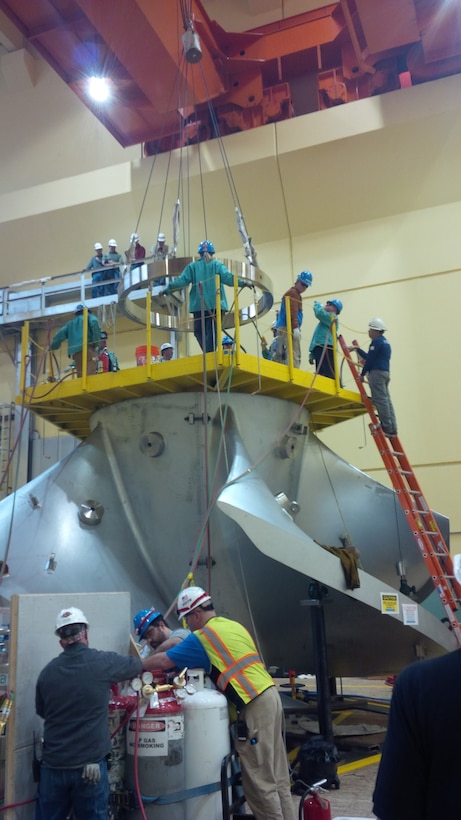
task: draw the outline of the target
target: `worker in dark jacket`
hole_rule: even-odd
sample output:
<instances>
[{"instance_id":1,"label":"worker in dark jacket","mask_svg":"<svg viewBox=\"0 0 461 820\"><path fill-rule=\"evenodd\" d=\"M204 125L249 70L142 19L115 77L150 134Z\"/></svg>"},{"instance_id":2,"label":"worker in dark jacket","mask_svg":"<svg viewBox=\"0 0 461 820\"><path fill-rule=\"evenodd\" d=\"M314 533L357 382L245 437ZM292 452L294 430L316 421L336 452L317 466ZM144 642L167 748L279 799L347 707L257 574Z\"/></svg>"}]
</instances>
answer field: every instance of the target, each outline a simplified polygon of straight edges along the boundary
<instances>
[{"instance_id":1,"label":"worker in dark jacket","mask_svg":"<svg viewBox=\"0 0 461 820\"><path fill-rule=\"evenodd\" d=\"M382 319L376 317L371 320L368 326L368 335L372 340L367 353L356 344L351 345L349 350L356 350L365 363L361 374L362 382L366 376L370 387L372 400L376 408L384 434L390 437L397 435L397 423L388 387L390 379L390 369L391 347L384 334L387 329Z\"/></svg>"},{"instance_id":2,"label":"worker in dark jacket","mask_svg":"<svg viewBox=\"0 0 461 820\"><path fill-rule=\"evenodd\" d=\"M88 647L88 620L80 609L70 607L58 613L55 632L64 651L48 663L40 673L36 686L36 713L44 719L43 754L37 800L37 820L63 819L70 815L81 820L107 820L109 789L106 759L111 750L108 716L108 707L111 685L137 676L142 672L143 662L135 656L123 656L113 652L99 651Z\"/></svg>"},{"instance_id":3,"label":"worker in dark jacket","mask_svg":"<svg viewBox=\"0 0 461 820\"><path fill-rule=\"evenodd\" d=\"M82 376L82 358L84 319L84 304L78 304L75 310L75 317L64 325L55 335L50 346L50 350L57 350L65 339L67 339L68 349L68 356L74 360L78 377ZM100 340L101 336L101 330L98 319L88 309L87 330L87 375L94 375L97 371L97 364Z\"/></svg>"}]
</instances>

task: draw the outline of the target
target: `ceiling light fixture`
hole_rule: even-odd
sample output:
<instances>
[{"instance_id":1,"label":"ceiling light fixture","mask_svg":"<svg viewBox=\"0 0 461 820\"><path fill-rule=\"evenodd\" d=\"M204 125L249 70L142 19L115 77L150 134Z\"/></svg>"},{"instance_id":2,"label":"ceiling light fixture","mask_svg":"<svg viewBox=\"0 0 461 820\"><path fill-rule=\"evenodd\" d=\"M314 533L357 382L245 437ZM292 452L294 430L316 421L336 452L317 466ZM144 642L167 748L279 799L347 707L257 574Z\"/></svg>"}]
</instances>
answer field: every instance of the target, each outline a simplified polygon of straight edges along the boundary
<instances>
[{"instance_id":1,"label":"ceiling light fixture","mask_svg":"<svg viewBox=\"0 0 461 820\"><path fill-rule=\"evenodd\" d=\"M106 102L109 98L111 94L109 86L109 82L106 78L93 76L89 78L88 85L88 92L90 97L97 102Z\"/></svg>"}]
</instances>

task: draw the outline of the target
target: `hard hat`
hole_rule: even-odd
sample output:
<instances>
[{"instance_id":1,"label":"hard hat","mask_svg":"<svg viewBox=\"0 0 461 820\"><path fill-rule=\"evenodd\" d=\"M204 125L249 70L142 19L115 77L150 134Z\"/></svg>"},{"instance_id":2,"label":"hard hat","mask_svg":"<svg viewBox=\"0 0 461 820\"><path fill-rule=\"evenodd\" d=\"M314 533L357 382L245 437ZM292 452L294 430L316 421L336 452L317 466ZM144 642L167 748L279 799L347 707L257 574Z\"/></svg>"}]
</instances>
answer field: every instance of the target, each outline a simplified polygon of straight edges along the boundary
<instances>
[{"instance_id":1,"label":"hard hat","mask_svg":"<svg viewBox=\"0 0 461 820\"><path fill-rule=\"evenodd\" d=\"M55 634L59 634L63 637L67 637L72 634L76 634L75 629L66 633L60 632L66 627L70 627L77 624L82 624L88 627L89 625L87 618L81 610L75 607L70 607L61 610L57 616L55 630Z\"/></svg>"},{"instance_id":2,"label":"hard hat","mask_svg":"<svg viewBox=\"0 0 461 820\"><path fill-rule=\"evenodd\" d=\"M160 242L165 241L165 237L166 238L164 233L160 233L159 232L157 241Z\"/></svg>"},{"instance_id":3,"label":"hard hat","mask_svg":"<svg viewBox=\"0 0 461 820\"><path fill-rule=\"evenodd\" d=\"M304 285L308 287L312 285L313 277L312 273L308 271L303 271L298 275L297 279L301 281Z\"/></svg>"},{"instance_id":4,"label":"hard hat","mask_svg":"<svg viewBox=\"0 0 461 820\"><path fill-rule=\"evenodd\" d=\"M368 328L371 329L383 332L387 330L387 328L385 324L382 319L376 317L372 319L371 319L368 325Z\"/></svg>"},{"instance_id":5,"label":"hard hat","mask_svg":"<svg viewBox=\"0 0 461 820\"><path fill-rule=\"evenodd\" d=\"M133 620L135 633L138 638L142 640L149 626L156 620L163 615L153 607L152 608L139 611L135 616Z\"/></svg>"},{"instance_id":6,"label":"hard hat","mask_svg":"<svg viewBox=\"0 0 461 820\"><path fill-rule=\"evenodd\" d=\"M98 242L97 241L94 245L94 250L102 250L103 248L102 244Z\"/></svg>"},{"instance_id":7,"label":"hard hat","mask_svg":"<svg viewBox=\"0 0 461 820\"><path fill-rule=\"evenodd\" d=\"M174 349L172 344L168 343L163 343L160 348L161 353L167 349Z\"/></svg>"},{"instance_id":8,"label":"hard hat","mask_svg":"<svg viewBox=\"0 0 461 820\"><path fill-rule=\"evenodd\" d=\"M213 243L207 240L204 240L199 244L197 252L199 254L203 254L206 252L210 254L214 254L215 253L215 249Z\"/></svg>"},{"instance_id":9,"label":"hard hat","mask_svg":"<svg viewBox=\"0 0 461 820\"><path fill-rule=\"evenodd\" d=\"M130 237L130 242L137 241L139 240L139 235L135 233L132 233Z\"/></svg>"},{"instance_id":10,"label":"hard hat","mask_svg":"<svg viewBox=\"0 0 461 820\"><path fill-rule=\"evenodd\" d=\"M234 344L234 340L230 337L226 335L226 336L223 337L222 341L222 345L232 345Z\"/></svg>"},{"instance_id":11,"label":"hard hat","mask_svg":"<svg viewBox=\"0 0 461 820\"><path fill-rule=\"evenodd\" d=\"M341 300L335 298L327 301L327 304L333 305L336 309L338 315L342 310L343 308L343 302L342 304Z\"/></svg>"},{"instance_id":12,"label":"hard hat","mask_svg":"<svg viewBox=\"0 0 461 820\"><path fill-rule=\"evenodd\" d=\"M84 308L84 305L80 303L80 304L77 305L75 309L75 313L83 312Z\"/></svg>"},{"instance_id":13,"label":"hard hat","mask_svg":"<svg viewBox=\"0 0 461 820\"><path fill-rule=\"evenodd\" d=\"M111 247L117 247L117 241L114 239L110 239L108 243L108 246Z\"/></svg>"},{"instance_id":14,"label":"hard hat","mask_svg":"<svg viewBox=\"0 0 461 820\"><path fill-rule=\"evenodd\" d=\"M187 616L198 607L211 601L211 596L200 587L191 586L184 589L179 593L177 601L177 613L179 618Z\"/></svg>"},{"instance_id":15,"label":"hard hat","mask_svg":"<svg viewBox=\"0 0 461 820\"><path fill-rule=\"evenodd\" d=\"M108 332L102 331L101 330L100 339L106 340L108 338L107 333Z\"/></svg>"}]
</instances>

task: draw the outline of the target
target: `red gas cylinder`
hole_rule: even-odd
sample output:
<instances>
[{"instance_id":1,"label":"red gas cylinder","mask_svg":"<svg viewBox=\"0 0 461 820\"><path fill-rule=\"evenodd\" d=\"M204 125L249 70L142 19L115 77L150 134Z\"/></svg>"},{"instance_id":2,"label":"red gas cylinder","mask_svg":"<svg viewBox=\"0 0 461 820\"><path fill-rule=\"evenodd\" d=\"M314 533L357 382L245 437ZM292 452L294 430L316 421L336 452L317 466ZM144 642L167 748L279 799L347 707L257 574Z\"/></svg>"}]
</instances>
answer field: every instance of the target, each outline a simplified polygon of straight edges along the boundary
<instances>
[{"instance_id":1,"label":"red gas cylinder","mask_svg":"<svg viewBox=\"0 0 461 820\"><path fill-rule=\"evenodd\" d=\"M129 789L135 789L138 783L141 794L145 797L144 814L139 810L129 815L134 820L140 820L141 816L153 820L184 820L185 812L184 802L178 798L185 786L184 747L184 714L172 691L167 689L147 699L143 698L139 705L139 714L134 713L128 722L126 735L127 752L126 781ZM160 673L154 672L153 686L165 684L165 676ZM162 799L169 797L167 802L162 803Z\"/></svg>"},{"instance_id":2,"label":"red gas cylinder","mask_svg":"<svg viewBox=\"0 0 461 820\"><path fill-rule=\"evenodd\" d=\"M303 805L303 820L332 820L330 802L325 798L319 795L317 791L310 793L304 798Z\"/></svg>"},{"instance_id":3,"label":"red gas cylinder","mask_svg":"<svg viewBox=\"0 0 461 820\"><path fill-rule=\"evenodd\" d=\"M106 349L99 354L98 359L98 373L107 372L109 371L109 355Z\"/></svg>"}]
</instances>

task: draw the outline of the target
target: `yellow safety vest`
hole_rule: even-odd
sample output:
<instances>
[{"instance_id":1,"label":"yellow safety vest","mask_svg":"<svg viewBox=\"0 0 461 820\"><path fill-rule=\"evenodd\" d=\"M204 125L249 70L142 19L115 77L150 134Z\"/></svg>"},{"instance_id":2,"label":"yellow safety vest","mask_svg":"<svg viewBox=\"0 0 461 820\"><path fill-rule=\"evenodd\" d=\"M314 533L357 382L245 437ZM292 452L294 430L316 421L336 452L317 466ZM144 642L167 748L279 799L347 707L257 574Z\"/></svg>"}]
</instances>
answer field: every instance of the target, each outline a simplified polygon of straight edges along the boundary
<instances>
[{"instance_id":1,"label":"yellow safety vest","mask_svg":"<svg viewBox=\"0 0 461 820\"><path fill-rule=\"evenodd\" d=\"M212 667L210 676L214 683L239 710L267 689L274 685L274 681L264 667L253 640L247 630L239 623L216 615L201 629L194 632L208 655Z\"/></svg>"}]
</instances>

